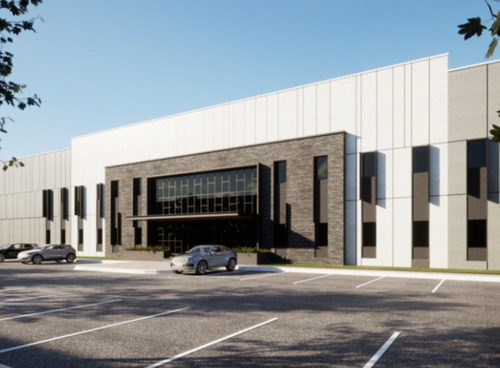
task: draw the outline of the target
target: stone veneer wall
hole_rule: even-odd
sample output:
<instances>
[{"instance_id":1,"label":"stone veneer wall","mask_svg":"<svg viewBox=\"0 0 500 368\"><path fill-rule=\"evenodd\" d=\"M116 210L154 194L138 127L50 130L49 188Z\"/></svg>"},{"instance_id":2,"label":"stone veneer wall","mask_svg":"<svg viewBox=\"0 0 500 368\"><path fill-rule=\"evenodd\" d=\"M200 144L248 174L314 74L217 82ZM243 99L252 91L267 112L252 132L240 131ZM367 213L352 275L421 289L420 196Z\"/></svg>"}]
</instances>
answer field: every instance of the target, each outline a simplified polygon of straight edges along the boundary
<instances>
[{"instance_id":1,"label":"stone veneer wall","mask_svg":"<svg viewBox=\"0 0 500 368\"><path fill-rule=\"evenodd\" d=\"M123 249L133 246L134 234L132 221L125 219L132 216L133 178L142 178L142 191L139 215L147 215L147 178L154 177L176 175L255 165L260 166L259 213L260 247L274 250L273 201L273 170L275 161L287 160L287 203L290 209L290 228L288 234L288 248L279 249L279 254L296 263L320 263L343 264L345 247L344 190L345 165L344 160L345 132L311 137L191 155L116 166L106 168L106 224L106 256L120 254ZM314 196L314 157L328 155L328 256L321 258L315 257L313 212ZM114 180L119 180L119 209L122 220L122 245L113 248L110 243L110 183ZM143 245L147 245L147 228L145 220L141 225Z\"/></svg>"}]
</instances>

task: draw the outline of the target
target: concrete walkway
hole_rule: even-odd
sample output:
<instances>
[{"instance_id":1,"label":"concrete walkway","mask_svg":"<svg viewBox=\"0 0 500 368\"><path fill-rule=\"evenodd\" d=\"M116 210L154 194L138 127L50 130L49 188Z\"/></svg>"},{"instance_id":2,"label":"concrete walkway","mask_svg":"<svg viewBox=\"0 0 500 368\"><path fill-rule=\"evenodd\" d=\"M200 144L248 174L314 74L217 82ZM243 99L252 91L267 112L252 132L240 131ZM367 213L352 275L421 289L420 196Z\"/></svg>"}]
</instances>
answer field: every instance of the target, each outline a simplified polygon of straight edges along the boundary
<instances>
[{"instance_id":1,"label":"concrete walkway","mask_svg":"<svg viewBox=\"0 0 500 368\"><path fill-rule=\"evenodd\" d=\"M264 266L238 265L238 269L243 271L266 272L283 272L317 274L327 274L353 276L406 278L421 279L448 280L486 282L493 282L500 283L500 275L475 274L457 273L423 272L377 270L345 269L341 268L301 267L273 266ZM165 274L171 272L169 261L159 262L148 261L110 260L102 260L78 259L75 264L74 270L81 271L136 274Z\"/></svg>"}]
</instances>

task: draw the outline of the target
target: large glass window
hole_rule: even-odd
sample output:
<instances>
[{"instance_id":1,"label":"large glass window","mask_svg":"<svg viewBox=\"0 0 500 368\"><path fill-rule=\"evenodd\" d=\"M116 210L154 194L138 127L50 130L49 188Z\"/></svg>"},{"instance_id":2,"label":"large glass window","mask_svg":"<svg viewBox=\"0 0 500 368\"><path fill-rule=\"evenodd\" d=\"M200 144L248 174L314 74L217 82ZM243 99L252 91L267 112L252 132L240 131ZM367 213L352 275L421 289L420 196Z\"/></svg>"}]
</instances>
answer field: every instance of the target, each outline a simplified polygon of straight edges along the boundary
<instances>
[{"instance_id":1,"label":"large glass window","mask_svg":"<svg viewBox=\"0 0 500 368\"><path fill-rule=\"evenodd\" d=\"M250 214L257 214L257 167L249 167L230 170L149 179L149 203L148 214L175 215L234 212Z\"/></svg>"}]
</instances>

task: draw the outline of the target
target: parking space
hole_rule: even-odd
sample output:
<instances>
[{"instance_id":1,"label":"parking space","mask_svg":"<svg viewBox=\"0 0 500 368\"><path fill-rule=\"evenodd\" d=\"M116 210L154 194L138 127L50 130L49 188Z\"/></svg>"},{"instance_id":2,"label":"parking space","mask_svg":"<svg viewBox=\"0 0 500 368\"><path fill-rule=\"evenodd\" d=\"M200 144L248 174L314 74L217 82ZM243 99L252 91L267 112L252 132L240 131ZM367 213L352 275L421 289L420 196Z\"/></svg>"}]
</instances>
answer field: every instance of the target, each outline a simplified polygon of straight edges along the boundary
<instances>
[{"instance_id":1,"label":"parking space","mask_svg":"<svg viewBox=\"0 0 500 368\"><path fill-rule=\"evenodd\" d=\"M500 367L500 349L497 343L500 338L500 283L452 280L422 279L366 275L286 272L276 273L241 270L232 273L216 272L201 277L168 273L155 275L135 275L74 271L72 266L64 264L29 266L13 263L3 263L0 268L0 367L157 367L283 367L438 367Z\"/></svg>"}]
</instances>

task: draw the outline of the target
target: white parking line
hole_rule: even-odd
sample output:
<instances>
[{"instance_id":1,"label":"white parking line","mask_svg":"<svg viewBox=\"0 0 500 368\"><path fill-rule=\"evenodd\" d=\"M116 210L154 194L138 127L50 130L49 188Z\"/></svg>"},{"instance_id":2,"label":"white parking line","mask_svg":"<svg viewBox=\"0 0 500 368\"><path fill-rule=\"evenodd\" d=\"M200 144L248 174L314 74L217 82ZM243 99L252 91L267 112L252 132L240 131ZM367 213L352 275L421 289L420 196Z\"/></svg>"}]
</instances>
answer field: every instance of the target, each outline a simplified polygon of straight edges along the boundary
<instances>
[{"instance_id":1,"label":"white parking line","mask_svg":"<svg viewBox=\"0 0 500 368\"><path fill-rule=\"evenodd\" d=\"M178 309L164 312L153 315L142 317L135 319L121 322L99 327L70 334L65 335L52 338L40 341L12 347L0 350L0 354L29 347L67 338L76 336L105 329L119 326L140 321L148 319L166 315L171 314L189 309L191 307L186 307Z\"/></svg>"},{"instance_id":2,"label":"white parking line","mask_svg":"<svg viewBox=\"0 0 500 368\"><path fill-rule=\"evenodd\" d=\"M313 278L297 281L293 283L293 285L302 283L315 280L327 277L332 276L332 274L328 274L326 275L318 276Z\"/></svg>"},{"instance_id":3,"label":"white parking line","mask_svg":"<svg viewBox=\"0 0 500 368\"><path fill-rule=\"evenodd\" d=\"M279 319L277 317L253 326L248 328L226 336L222 338L209 343L203 345L175 356L153 364L146 367L147 368L155 368L169 363L183 357L193 353L211 346L229 339L257 328L258 328L275 321Z\"/></svg>"},{"instance_id":4,"label":"white parking line","mask_svg":"<svg viewBox=\"0 0 500 368\"><path fill-rule=\"evenodd\" d=\"M432 290L432 293L436 293L437 291L442 285L445 281L445 279L442 279L440 283Z\"/></svg>"},{"instance_id":5,"label":"white parking line","mask_svg":"<svg viewBox=\"0 0 500 368\"><path fill-rule=\"evenodd\" d=\"M400 332L395 332L385 343L370 360L370 361L367 362L363 368L370 368L374 366L375 364L379 359L392 344L397 338L400 334Z\"/></svg>"},{"instance_id":6,"label":"white parking line","mask_svg":"<svg viewBox=\"0 0 500 368\"><path fill-rule=\"evenodd\" d=\"M21 298L13 299L8 299L4 301L0 302L0 304L5 304L22 301L26 301L38 299L47 298L57 295L64 295L71 294L68 292L61 292L57 293L50 294L34 297Z\"/></svg>"},{"instance_id":7,"label":"white parking line","mask_svg":"<svg viewBox=\"0 0 500 368\"><path fill-rule=\"evenodd\" d=\"M35 316L37 315L41 315L59 312L62 311L88 307L93 306L101 305L111 303L122 301L122 299L114 299L116 300L112 300L103 302L89 304L70 307L57 309L34 313L19 315L10 317L2 318L0 320L1 321L11 320L16 319Z\"/></svg>"},{"instance_id":8,"label":"white parking line","mask_svg":"<svg viewBox=\"0 0 500 368\"><path fill-rule=\"evenodd\" d=\"M384 276L378 278L365 283L361 284L357 286L356 287L356 288L360 288L375 282L380 280L386 277Z\"/></svg>"},{"instance_id":9,"label":"white parking line","mask_svg":"<svg viewBox=\"0 0 500 368\"><path fill-rule=\"evenodd\" d=\"M240 281L244 281L249 280L261 278L272 276L278 275L278 273L269 273L265 274L259 274L261 275L247 277L240 279Z\"/></svg>"}]
</instances>

